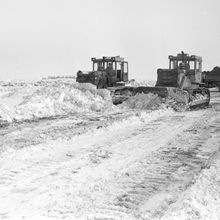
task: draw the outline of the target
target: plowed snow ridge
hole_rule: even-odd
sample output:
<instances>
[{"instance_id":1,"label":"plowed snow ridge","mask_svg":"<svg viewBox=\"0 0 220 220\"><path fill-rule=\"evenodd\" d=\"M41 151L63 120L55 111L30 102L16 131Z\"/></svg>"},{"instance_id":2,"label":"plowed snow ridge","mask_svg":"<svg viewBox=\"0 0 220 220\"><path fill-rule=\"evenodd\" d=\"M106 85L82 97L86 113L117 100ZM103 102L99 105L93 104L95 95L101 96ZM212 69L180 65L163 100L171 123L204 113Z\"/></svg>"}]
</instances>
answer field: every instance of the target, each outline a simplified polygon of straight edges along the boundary
<instances>
[{"instance_id":1,"label":"plowed snow ridge","mask_svg":"<svg viewBox=\"0 0 220 220\"><path fill-rule=\"evenodd\" d=\"M57 80L53 81L42 81L37 84L32 83L13 84L9 86L0 86L0 122L9 122L39 119L72 114L78 112L107 112L117 110L123 107L150 110L161 109L165 109L170 106L163 104L161 99L157 95L151 94L139 94L134 97L132 97L123 104L117 107L113 105L109 91L105 89L101 89L97 90L94 85L88 84L81 84L74 82L64 82Z\"/></svg>"},{"instance_id":2,"label":"plowed snow ridge","mask_svg":"<svg viewBox=\"0 0 220 220\"><path fill-rule=\"evenodd\" d=\"M0 120L9 122L26 120L30 120L38 118L42 118L55 116L66 115L77 112L90 112L111 111L114 107L112 104L110 94L107 90L97 90L94 86L90 84L66 83L58 81L56 82L47 82L46 85L42 85L36 86L28 84L24 86L14 86L7 88L1 87L0 94Z\"/></svg>"}]
</instances>

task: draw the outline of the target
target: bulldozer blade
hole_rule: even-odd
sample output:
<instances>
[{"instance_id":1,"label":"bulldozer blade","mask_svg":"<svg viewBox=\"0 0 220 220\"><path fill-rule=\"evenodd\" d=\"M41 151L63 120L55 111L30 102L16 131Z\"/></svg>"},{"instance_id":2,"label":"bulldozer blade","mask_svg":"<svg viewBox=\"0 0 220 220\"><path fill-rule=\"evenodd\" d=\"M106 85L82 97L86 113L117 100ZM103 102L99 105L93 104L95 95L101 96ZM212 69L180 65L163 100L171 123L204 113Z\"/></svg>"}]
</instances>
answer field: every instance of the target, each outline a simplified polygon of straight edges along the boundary
<instances>
[{"instance_id":1,"label":"bulldozer blade","mask_svg":"<svg viewBox=\"0 0 220 220\"><path fill-rule=\"evenodd\" d=\"M183 90L175 87L149 87L143 86L141 87L129 87L117 88L114 92L112 99L114 104L120 104L129 98L129 97L134 96L139 93L143 93L146 94L150 93L155 94L162 98L167 98L169 97L176 101L174 102L180 103L184 105L186 109L195 108L202 106L206 106L209 104L210 98L209 90L205 89L201 89L190 91ZM198 93L200 95L198 99L197 97Z\"/></svg>"},{"instance_id":2,"label":"bulldozer blade","mask_svg":"<svg viewBox=\"0 0 220 220\"><path fill-rule=\"evenodd\" d=\"M119 104L126 100L127 99L132 96L134 96L139 93L140 93L149 94L147 93L157 94L159 97L164 98L170 97L174 98L177 102L182 102L186 104L188 103L189 97L188 93L185 91L177 88L171 87L149 87L143 86L141 87L127 87L119 88L114 91L113 99L113 103L115 104Z\"/></svg>"}]
</instances>

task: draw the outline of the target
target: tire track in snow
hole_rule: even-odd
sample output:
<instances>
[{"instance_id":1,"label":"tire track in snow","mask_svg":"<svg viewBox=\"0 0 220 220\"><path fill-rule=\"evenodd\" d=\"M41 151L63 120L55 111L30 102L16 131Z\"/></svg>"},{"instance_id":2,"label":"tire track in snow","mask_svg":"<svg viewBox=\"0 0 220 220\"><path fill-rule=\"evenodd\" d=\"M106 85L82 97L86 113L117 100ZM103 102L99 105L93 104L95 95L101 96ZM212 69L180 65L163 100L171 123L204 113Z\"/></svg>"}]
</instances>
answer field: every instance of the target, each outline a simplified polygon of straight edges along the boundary
<instances>
[{"instance_id":1,"label":"tire track in snow","mask_svg":"<svg viewBox=\"0 0 220 220\"><path fill-rule=\"evenodd\" d=\"M26 121L22 123L14 123L9 125L5 127L0 128L0 154L6 150L11 149L18 149L31 146L29 145L38 145L47 141L61 139L70 139L74 136L83 134L87 132L105 127L110 125L116 121L125 119L133 116L137 113L130 111L125 112L121 112L111 113L103 115L99 113L95 114L81 114L69 115L65 117L46 118L38 120L32 121Z\"/></svg>"},{"instance_id":2,"label":"tire track in snow","mask_svg":"<svg viewBox=\"0 0 220 220\"><path fill-rule=\"evenodd\" d=\"M218 144L207 149L206 142L212 137L207 135L207 128L210 133L216 133L216 128L217 124L204 127L204 121L200 122L184 130L183 135L179 135L173 140L169 144L168 148L161 147L157 152L155 151L143 160L137 163L130 171L126 172L124 176L117 179L116 188L121 189L122 193L115 198L111 204L99 209L102 218L108 219L108 216L115 216L115 220L118 212L125 213L133 216L133 219L149 219L161 217L168 207L178 199L179 194L186 190L194 182L194 178L202 171L200 170L207 168L214 153L219 150L218 148ZM208 124L210 117L206 119ZM155 199L158 204L154 203Z\"/></svg>"},{"instance_id":3,"label":"tire track in snow","mask_svg":"<svg viewBox=\"0 0 220 220\"><path fill-rule=\"evenodd\" d=\"M28 216L28 210L34 214L39 213L51 217L71 219L75 217L86 219L134 219L160 216L170 203L175 202L176 197L172 192L174 183L177 192L182 192L190 184L194 177L205 165L215 148L208 152L204 152L204 144L209 137L199 138L202 134L204 123L199 118L207 119L211 114L199 113L175 113L171 116L162 117L148 123L143 123L120 129L116 129L115 133L107 130L89 138L84 142L85 146L79 146L82 139L75 140L58 151L54 149L55 145L50 147L44 146L43 151L29 151L29 155L23 158L17 153L8 158L17 159L11 167L5 164L0 173L2 177L8 177L8 185L3 185L0 191L4 202L14 206L15 210L2 210L2 214L9 212L8 216L15 214L20 209L24 211L23 215ZM159 204L155 210L151 203L156 198ZM197 150L194 146L200 140L200 145ZM162 201L156 197L161 197L166 198ZM146 210L151 205L152 210ZM41 152L41 156L34 155ZM189 137L194 143L188 141Z\"/></svg>"},{"instance_id":4,"label":"tire track in snow","mask_svg":"<svg viewBox=\"0 0 220 220\"><path fill-rule=\"evenodd\" d=\"M180 192L185 190L191 182L194 176L200 172L206 165L205 165L212 153L208 152L208 153L203 152L191 153L197 150L190 145L188 147L192 147L192 149L181 150L182 146L180 145L176 150L174 149L163 150L158 153L153 152L146 160L148 161L145 164L143 157L140 163L134 160L136 166L132 166L132 170L126 172L119 173L117 177L109 183L114 186L111 192L110 200L106 203L105 202L101 205L95 204L92 210L88 211L89 207L85 208L88 212L85 218L90 217L87 219L128 219L129 217L133 219L141 218L143 212L140 207L144 205L153 195L158 193L166 188L170 184L175 181L178 183L176 187ZM92 175L89 179L90 181L102 184L102 180L98 178L93 179ZM184 179L181 178L183 173L187 177L183 183L181 183ZM179 174L181 167L185 167L184 172ZM175 145L181 140L180 136L174 143ZM156 120L151 126L159 125ZM167 204L174 202L173 198L166 203ZM59 206L54 211L54 213L59 212ZM156 212L151 215L161 214L163 212ZM187 125L190 128L189 133L194 127ZM101 165L97 165L97 169L101 169ZM127 171L127 167L124 163L124 169ZM95 172L95 167L89 171ZM104 187L108 188L108 181ZM183 137L182 142L187 141ZM165 162L161 164L162 158ZM98 200L100 195L96 195ZM175 162L170 164L173 159ZM179 157L175 158L177 153ZM146 131L146 127L142 130ZM201 143L205 143L204 139ZM170 119L165 118L165 121ZM181 119L181 117L174 117ZM194 129L192 133L194 136ZM130 151L131 154L135 152ZM196 142L199 139L195 139ZM93 214L89 213L93 211ZM176 174L176 176L172 174ZM115 189L117 189L115 193ZM146 215L145 210L144 213Z\"/></svg>"},{"instance_id":5,"label":"tire track in snow","mask_svg":"<svg viewBox=\"0 0 220 220\"><path fill-rule=\"evenodd\" d=\"M200 173L202 169L208 168L213 157L219 150L219 145L220 141L211 147L206 145L208 140L210 140L211 136L207 135L207 129L212 135L219 131L219 120L204 128L202 128L202 124L198 125L192 129L186 129L183 133L191 133L185 136L177 136L176 140L171 141L169 148L165 149L162 148L147 157L142 161L121 181L119 185L124 191L124 193L117 197L114 205L122 207L122 210L126 209L128 213L132 213L134 215L134 219L147 219L160 218L169 207L173 203L177 200L179 195L189 187L193 183L196 176ZM191 138L188 142L186 138Z\"/></svg>"},{"instance_id":6,"label":"tire track in snow","mask_svg":"<svg viewBox=\"0 0 220 220\"><path fill-rule=\"evenodd\" d=\"M6 205L9 199L9 203L14 203L14 201L10 201L10 197L15 198L14 200L18 202L23 203L23 198L19 196L24 192L31 195L27 196L27 197L31 198L35 196L29 196L32 195L33 191L37 192L41 194L38 189L40 189L42 184L45 185L45 188L51 188L50 184L46 183L49 182L56 177L60 170L63 171L69 164L73 168L70 172L75 175L78 171L80 166L88 166L95 163L91 159L91 154L94 150L94 146L90 146L91 149L82 150L78 153L74 151L72 151L69 145L64 150L59 149L54 151L55 146L50 146L38 145L34 147L18 149L18 151L12 152L9 151L9 154L7 158L2 157L0 162L1 166L0 171L1 176L0 179L4 180L0 186L0 190L2 198L6 198ZM131 114L129 113L122 116L120 114L110 115L110 118L113 119L111 123L115 121L118 117L121 119L125 118ZM81 161L77 160L75 165L73 161L76 157L80 157ZM109 118L105 116L100 116L107 120ZM111 145L111 141L115 142L113 138L108 145ZM106 156L102 154L101 158L105 158ZM129 134L126 135L125 139L129 137ZM130 115L137 115L134 112ZM97 119L95 119L95 125L96 126ZM12 143L16 145L16 141ZM63 178L67 178L65 174ZM5 204L3 202L3 210ZM25 128L24 128L26 133L26 126ZM104 133L102 131L101 135ZM76 188L78 187L76 183ZM91 117L88 118L91 120ZM97 141L94 142L97 144Z\"/></svg>"}]
</instances>

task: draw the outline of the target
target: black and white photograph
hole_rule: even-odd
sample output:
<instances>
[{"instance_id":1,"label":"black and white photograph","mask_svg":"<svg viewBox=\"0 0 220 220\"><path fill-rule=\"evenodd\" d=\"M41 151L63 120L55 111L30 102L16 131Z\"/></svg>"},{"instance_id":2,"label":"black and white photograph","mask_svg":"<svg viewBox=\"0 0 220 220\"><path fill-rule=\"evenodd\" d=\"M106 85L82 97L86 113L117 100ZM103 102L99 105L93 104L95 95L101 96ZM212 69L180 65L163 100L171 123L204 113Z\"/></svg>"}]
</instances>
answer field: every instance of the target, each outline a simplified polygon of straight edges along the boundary
<instances>
[{"instance_id":1,"label":"black and white photograph","mask_svg":"<svg viewBox=\"0 0 220 220\"><path fill-rule=\"evenodd\" d=\"M0 220L220 220L220 0L60 0L0 0Z\"/></svg>"}]
</instances>

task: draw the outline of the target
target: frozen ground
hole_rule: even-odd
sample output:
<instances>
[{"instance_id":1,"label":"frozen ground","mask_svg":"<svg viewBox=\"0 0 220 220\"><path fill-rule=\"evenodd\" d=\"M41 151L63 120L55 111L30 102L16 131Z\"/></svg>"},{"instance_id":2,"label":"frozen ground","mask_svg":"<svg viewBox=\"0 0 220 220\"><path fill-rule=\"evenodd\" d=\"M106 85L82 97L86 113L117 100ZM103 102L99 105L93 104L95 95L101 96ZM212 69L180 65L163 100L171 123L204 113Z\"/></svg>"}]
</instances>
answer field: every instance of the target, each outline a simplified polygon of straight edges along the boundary
<instances>
[{"instance_id":1,"label":"frozen ground","mask_svg":"<svg viewBox=\"0 0 220 220\"><path fill-rule=\"evenodd\" d=\"M220 140L220 93L212 91L212 102L208 109L185 112L176 112L169 108L158 108L154 111L148 110L139 105L134 108L133 104L122 108L112 106L101 97L109 95L105 93L98 94L92 88L89 101L92 102L94 97L99 96L99 100L92 104L103 103L97 109L82 105L84 111L70 111L71 106L66 107L64 112L59 109L60 105L52 106L58 113L43 117L24 117L19 119L16 110L20 103L7 102L13 114L10 119L4 123L2 118L2 126L0 130L1 149L0 154L0 219L92 219L96 220L129 219L220 219L220 156L219 152ZM65 86L58 90L70 95L81 93L84 100L88 95L84 89L82 94L80 88ZM32 85L31 91L34 98L44 87L41 82L38 86ZM29 91L30 84L12 86L11 91L16 87ZM8 94L8 85L0 88L2 93ZM23 101L24 93L14 92L17 101L18 93ZM57 91L57 83L50 94L49 101L53 96L53 91ZM30 99L32 104L37 99ZM58 103L53 98L53 103ZM47 89L51 92L51 86ZM68 102L73 106L73 102Z\"/></svg>"}]
</instances>

